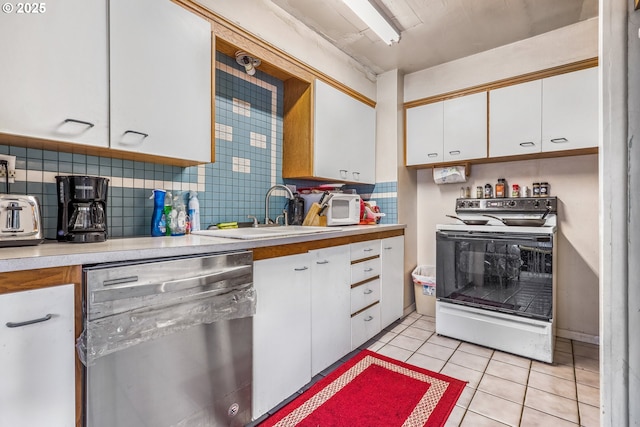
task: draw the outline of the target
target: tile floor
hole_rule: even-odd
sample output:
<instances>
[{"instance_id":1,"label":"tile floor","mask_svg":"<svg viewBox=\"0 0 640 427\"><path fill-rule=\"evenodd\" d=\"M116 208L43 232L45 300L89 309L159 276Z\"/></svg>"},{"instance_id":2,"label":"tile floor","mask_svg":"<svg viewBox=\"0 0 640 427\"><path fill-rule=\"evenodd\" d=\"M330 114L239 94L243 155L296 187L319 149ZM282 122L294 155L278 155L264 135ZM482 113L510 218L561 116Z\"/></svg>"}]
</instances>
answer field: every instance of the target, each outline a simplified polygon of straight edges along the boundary
<instances>
[{"instance_id":1,"label":"tile floor","mask_svg":"<svg viewBox=\"0 0 640 427\"><path fill-rule=\"evenodd\" d=\"M574 426L599 427L599 346L561 338L557 339L553 364L548 364L436 335L435 330L435 318L414 312L389 327L361 347L402 361L469 382L444 427L502 427L506 426L537 427L570 427ZM354 352L316 376L300 393L348 359ZM269 412L273 413L299 394L295 394Z\"/></svg>"}]
</instances>

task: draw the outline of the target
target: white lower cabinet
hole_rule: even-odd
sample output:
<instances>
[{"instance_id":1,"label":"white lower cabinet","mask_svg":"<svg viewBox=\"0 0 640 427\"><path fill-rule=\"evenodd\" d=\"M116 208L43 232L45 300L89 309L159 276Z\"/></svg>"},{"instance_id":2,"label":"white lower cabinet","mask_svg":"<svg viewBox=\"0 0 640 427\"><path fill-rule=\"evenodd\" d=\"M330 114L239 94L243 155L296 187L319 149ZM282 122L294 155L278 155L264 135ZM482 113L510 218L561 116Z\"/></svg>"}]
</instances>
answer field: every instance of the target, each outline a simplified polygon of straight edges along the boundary
<instances>
[{"instance_id":1,"label":"white lower cabinet","mask_svg":"<svg viewBox=\"0 0 640 427\"><path fill-rule=\"evenodd\" d=\"M254 419L259 417L304 386L311 378L311 295L310 290L311 274L311 254L305 253L254 262L254 284L257 295L257 307L253 322L253 383L252 412Z\"/></svg>"},{"instance_id":2,"label":"white lower cabinet","mask_svg":"<svg viewBox=\"0 0 640 427\"><path fill-rule=\"evenodd\" d=\"M27 291L18 292L0 295L0 426L23 427L41 426L56 427L67 427L75 425L75 351L74 328L74 284L68 284Z\"/></svg>"},{"instance_id":3,"label":"white lower cabinet","mask_svg":"<svg viewBox=\"0 0 640 427\"><path fill-rule=\"evenodd\" d=\"M373 337L381 331L380 310L380 304L378 303L357 314L351 318L352 349L354 349L361 345Z\"/></svg>"},{"instance_id":4,"label":"white lower cabinet","mask_svg":"<svg viewBox=\"0 0 640 427\"><path fill-rule=\"evenodd\" d=\"M351 296L350 300L351 308L351 349L353 350L381 331L380 312L380 273L381 269L380 254L380 240L373 240L351 244Z\"/></svg>"},{"instance_id":5,"label":"white lower cabinet","mask_svg":"<svg viewBox=\"0 0 640 427\"><path fill-rule=\"evenodd\" d=\"M402 317L403 313L404 299L404 236L386 238L381 240L381 284L380 309L381 327L384 328Z\"/></svg>"},{"instance_id":6,"label":"white lower cabinet","mask_svg":"<svg viewBox=\"0 0 640 427\"><path fill-rule=\"evenodd\" d=\"M310 251L311 261L311 350L312 376L317 374L348 353L351 349L349 291L350 264L349 259L349 245L339 246Z\"/></svg>"}]
</instances>

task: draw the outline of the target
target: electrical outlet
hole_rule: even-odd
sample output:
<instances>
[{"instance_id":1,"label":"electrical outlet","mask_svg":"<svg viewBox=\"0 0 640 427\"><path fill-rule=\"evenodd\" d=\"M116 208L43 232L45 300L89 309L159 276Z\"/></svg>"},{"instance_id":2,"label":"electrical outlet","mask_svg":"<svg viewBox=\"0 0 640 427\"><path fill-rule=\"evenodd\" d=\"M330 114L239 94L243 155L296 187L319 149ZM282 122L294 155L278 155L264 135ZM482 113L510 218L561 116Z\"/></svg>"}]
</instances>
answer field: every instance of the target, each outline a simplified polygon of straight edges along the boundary
<instances>
[{"instance_id":1,"label":"electrical outlet","mask_svg":"<svg viewBox=\"0 0 640 427\"><path fill-rule=\"evenodd\" d=\"M16 160L16 156L13 156L0 154L0 160L8 160L8 169L9 183L14 183L16 171L15 170ZM6 171L0 166L0 188L3 188L1 184L5 181L5 175Z\"/></svg>"}]
</instances>

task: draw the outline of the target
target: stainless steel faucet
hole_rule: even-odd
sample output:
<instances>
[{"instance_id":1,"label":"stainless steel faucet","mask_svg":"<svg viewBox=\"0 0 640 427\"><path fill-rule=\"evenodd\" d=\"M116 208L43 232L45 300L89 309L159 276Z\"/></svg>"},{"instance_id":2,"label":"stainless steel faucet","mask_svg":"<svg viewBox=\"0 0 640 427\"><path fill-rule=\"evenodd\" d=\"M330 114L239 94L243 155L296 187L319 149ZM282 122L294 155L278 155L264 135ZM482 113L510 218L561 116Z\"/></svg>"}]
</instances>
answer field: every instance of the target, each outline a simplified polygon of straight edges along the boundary
<instances>
[{"instance_id":1,"label":"stainless steel faucet","mask_svg":"<svg viewBox=\"0 0 640 427\"><path fill-rule=\"evenodd\" d=\"M269 218L269 203L272 192L278 189L284 190L287 194L287 198L292 201L294 198L293 192L286 186L281 184L276 184L269 189L266 194L265 199L265 224L269 224L274 222Z\"/></svg>"}]
</instances>

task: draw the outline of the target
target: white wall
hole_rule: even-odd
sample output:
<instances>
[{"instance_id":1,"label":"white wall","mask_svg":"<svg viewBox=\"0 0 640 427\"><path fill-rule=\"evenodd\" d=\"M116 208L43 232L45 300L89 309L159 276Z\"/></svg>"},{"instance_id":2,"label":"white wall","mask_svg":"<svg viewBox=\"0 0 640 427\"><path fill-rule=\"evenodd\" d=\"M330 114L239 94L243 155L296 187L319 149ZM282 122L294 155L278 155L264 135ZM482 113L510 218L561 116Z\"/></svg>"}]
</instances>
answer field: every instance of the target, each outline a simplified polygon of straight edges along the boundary
<instances>
[{"instance_id":1,"label":"white wall","mask_svg":"<svg viewBox=\"0 0 640 427\"><path fill-rule=\"evenodd\" d=\"M376 88L375 77L366 71L363 66L321 37L270 1L242 0L195 0L201 5L241 27L247 31L284 51L299 60L343 83L354 90L371 99L376 100Z\"/></svg>"},{"instance_id":2,"label":"white wall","mask_svg":"<svg viewBox=\"0 0 640 427\"><path fill-rule=\"evenodd\" d=\"M531 38L410 74L405 76L405 102L416 100L515 76L537 71L598 56L598 19L594 18Z\"/></svg>"},{"instance_id":3,"label":"white wall","mask_svg":"<svg viewBox=\"0 0 640 427\"><path fill-rule=\"evenodd\" d=\"M472 165L471 174L467 183L438 185L434 183L431 169L418 171L418 206L418 264L435 265L435 228L437 223L452 223L456 221L445 217L446 214L455 215L455 199L459 196L460 186L470 186L474 193L475 187L490 183L494 186L500 176L506 178L509 185L516 183L522 186L542 181L550 182L551 194L558 197L558 245L557 249L558 263L557 321L558 335L583 341L597 343L599 334L598 245L598 155L582 156L477 165Z\"/></svg>"}]
</instances>

